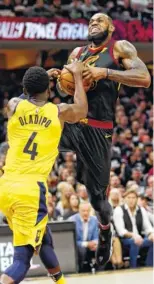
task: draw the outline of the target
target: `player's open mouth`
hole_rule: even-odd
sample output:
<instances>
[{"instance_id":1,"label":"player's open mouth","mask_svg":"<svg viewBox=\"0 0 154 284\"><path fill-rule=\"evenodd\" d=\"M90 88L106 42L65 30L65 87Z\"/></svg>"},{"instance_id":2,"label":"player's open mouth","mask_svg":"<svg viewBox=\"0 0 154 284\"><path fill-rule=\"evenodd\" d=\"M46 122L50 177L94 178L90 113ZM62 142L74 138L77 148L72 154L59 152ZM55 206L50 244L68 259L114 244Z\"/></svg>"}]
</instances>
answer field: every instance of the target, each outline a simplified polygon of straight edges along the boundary
<instances>
[{"instance_id":1,"label":"player's open mouth","mask_svg":"<svg viewBox=\"0 0 154 284\"><path fill-rule=\"evenodd\" d=\"M92 27L90 30L91 34L92 33L100 32L100 29L97 27Z\"/></svg>"}]
</instances>

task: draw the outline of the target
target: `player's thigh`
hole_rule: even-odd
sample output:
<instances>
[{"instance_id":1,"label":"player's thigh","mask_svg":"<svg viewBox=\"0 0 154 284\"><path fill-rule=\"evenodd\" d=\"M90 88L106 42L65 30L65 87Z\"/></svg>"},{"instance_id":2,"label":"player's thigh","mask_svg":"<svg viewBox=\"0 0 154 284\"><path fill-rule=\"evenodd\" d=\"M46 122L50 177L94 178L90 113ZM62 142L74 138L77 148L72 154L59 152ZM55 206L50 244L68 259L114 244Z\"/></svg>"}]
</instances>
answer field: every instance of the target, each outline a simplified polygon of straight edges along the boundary
<instances>
[{"instance_id":1,"label":"player's thigh","mask_svg":"<svg viewBox=\"0 0 154 284\"><path fill-rule=\"evenodd\" d=\"M32 226L40 221L47 213L47 187L45 183L37 181L30 180L28 181L21 181L17 182L15 187L14 189L14 193L12 193L12 208L14 212L13 218L17 220L18 224L25 222L26 225L31 226Z\"/></svg>"},{"instance_id":2,"label":"player's thigh","mask_svg":"<svg viewBox=\"0 0 154 284\"><path fill-rule=\"evenodd\" d=\"M47 223L48 218L47 211L47 186L45 182L28 181L28 183L22 184L16 184L15 196L14 201L12 205L13 212L12 220L14 235L14 245L23 245L31 244L34 248L40 244L42 240L45 230ZM20 192L19 190L20 187Z\"/></svg>"},{"instance_id":3,"label":"player's thigh","mask_svg":"<svg viewBox=\"0 0 154 284\"><path fill-rule=\"evenodd\" d=\"M79 130L77 125L75 124L73 124L65 123L61 138L59 146L59 150L60 152L73 151L78 151L79 143Z\"/></svg>"},{"instance_id":4,"label":"player's thigh","mask_svg":"<svg viewBox=\"0 0 154 284\"><path fill-rule=\"evenodd\" d=\"M93 192L98 195L99 191L103 190L102 189L107 187L109 183L110 172L111 158L111 138L107 140L106 140L104 132L100 129L95 129L91 128L91 129L87 128L89 129L85 129L80 141L80 152L78 155L78 160L80 159L82 162L82 171L83 175L82 178L85 184L90 192L91 193Z\"/></svg>"},{"instance_id":5,"label":"player's thigh","mask_svg":"<svg viewBox=\"0 0 154 284\"><path fill-rule=\"evenodd\" d=\"M0 179L0 211L3 212L4 215L8 215L11 210L11 200L10 193L13 186L13 185L12 181L7 180L3 175Z\"/></svg>"}]
</instances>

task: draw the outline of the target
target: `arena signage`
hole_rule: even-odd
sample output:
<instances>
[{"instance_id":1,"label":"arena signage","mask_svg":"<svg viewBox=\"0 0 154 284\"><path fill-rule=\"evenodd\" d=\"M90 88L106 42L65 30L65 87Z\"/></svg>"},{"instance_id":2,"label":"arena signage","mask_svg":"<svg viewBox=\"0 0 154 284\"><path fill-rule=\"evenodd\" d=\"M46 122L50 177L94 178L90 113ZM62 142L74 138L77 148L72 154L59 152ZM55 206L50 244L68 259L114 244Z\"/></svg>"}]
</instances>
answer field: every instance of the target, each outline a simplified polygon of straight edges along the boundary
<instances>
[{"instance_id":1,"label":"arena signage","mask_svg":"<svg viewBox=\"0 0 154 284\"><path fill-rule=\"evenodd\" d=\"M51 41L60 40L70 41L79 40L86 40L88 32L88 22L82 19L71 21L66 19L32 18L16 18L0 17L0 40L29 40L53 40ZM134 20L127 23L119 20L115 20L114 22L116 29L114 36L115 40L122 39L126 39L132 42L148 42L152 41L153 33L152 22L150 22L145 26L138 20Z\"/></svg>"},{"instance_id":2,"label":"arena signage","mask_svg":"<svg viewBox=\"0 0 154 284\"><path fill-rule=\"evenodd\" d=\"M48 19L44 19L40 18L41 19L14 18L10 19L6 18L7 19L0 18L0 39L11 40L84 40L87 38L88 28L86 23L82 22L76 22L50 21Z\"/></svg>"},{"instance_id":3,"label":"arena signage","mask_svg":"<svg viewBox=\"0 0 154 284\"><path fill-rule=\"evenodd\" d=\"M54 222L48 224L51 230L52 230L52 234L55 250L59 260L60 260L61 266L64 273L73 273L77 272L77 261L76 246L75 223L66 221L64 222ZM0 226L0 276L13 262L13 258L14 250L12 242L12 233L6 224L5 225ZM28 276L32 277L33 276L46 276L47 272L40 260L40 258L35 254L31 260L31 264L30 268L28 272Z\"/></svg>"}]
</instances>

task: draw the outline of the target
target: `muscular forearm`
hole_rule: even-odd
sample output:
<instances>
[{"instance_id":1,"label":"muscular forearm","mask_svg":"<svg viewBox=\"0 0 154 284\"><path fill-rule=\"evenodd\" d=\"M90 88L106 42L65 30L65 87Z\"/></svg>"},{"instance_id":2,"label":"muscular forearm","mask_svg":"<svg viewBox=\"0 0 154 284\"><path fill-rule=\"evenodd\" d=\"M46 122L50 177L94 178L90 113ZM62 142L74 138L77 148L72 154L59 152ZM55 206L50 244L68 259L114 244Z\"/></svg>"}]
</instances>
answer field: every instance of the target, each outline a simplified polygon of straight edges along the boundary
<instances>
[{"instance_id":1,"label":"muscular forearm","mask_svg":"<svg viewBox=\"0 0 154 284\"><path fill-rule=\"evenodd\" d=\"M128 86L137 87L143 87L148 88L151 82L150 76L147 70L131 69L123 71L114 70L105 68L99 68L95 67L96 73L96 80L104 79L108 79L116 82L121 83Z\"/></svg>"},{"instance_id":2,"label":"muscular forearm","mask_svg":"<svg viewBox=\"0 0 154 284\"><path fill-rule=\"evenodd\" d=\"M88 109L87 97L83 86L82 79L82 73L80 74L74 74L75 86L74 103L80 107L81 107L81 109L85 112L85 116L87 115Z\"/></svg>"},{"instance_id":3,"label":"muscular forearm","mask_svg":"<svg viewBox=\"0 0 154 284\"><path fill-rule=\"evenodd\" d=\"M148 72L137 70L139 69L134 69L122 71L112 70L113 69L108 69L108 76L107 78L116 82L118 82L128 86L137 87L143 87L148 88L150 85L151 80L149 75Z\"/></svg>"}]
</instances>

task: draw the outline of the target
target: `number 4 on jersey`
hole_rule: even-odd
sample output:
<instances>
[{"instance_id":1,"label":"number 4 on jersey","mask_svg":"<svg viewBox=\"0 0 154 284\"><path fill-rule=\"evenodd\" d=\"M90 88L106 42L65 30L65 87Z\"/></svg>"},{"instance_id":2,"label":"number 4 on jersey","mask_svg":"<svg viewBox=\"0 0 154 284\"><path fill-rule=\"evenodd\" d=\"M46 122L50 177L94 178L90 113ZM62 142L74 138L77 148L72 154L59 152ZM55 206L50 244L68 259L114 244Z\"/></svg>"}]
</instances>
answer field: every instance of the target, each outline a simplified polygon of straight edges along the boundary
<instances>
[{"instance_id":1,"label":"number 4 on jersey","mask_svg":"<svg viewBox=\"0 0 154 284\"><path fill-rule=\"evenodd\" d=\"M24 148L23 152L27 154L31 155L31 160L34 160L35 158L38 154L38 152L36 152L37 148L38 143L37 145L37 143L33 143L34 140L37 134L37 132L33 132ZM30 150L30 148L32 145L32 150Z\"/></svg>"}]
</instances>

